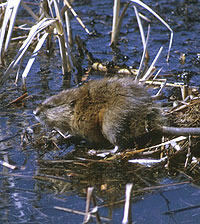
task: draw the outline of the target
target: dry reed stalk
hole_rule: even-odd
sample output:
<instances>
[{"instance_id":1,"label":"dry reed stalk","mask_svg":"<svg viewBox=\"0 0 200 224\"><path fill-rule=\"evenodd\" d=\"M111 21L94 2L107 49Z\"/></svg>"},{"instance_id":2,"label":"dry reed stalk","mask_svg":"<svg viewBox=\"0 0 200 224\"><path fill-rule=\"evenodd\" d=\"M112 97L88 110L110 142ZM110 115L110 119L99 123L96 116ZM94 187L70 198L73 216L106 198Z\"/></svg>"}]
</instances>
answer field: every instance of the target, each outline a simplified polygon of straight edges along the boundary
<instances>
[{"instance_id":1,"label":"dry reed stalk","mask_svg":"<svg viewBox=\"0 0 200 224\"><path fill-rule=\"evenodd\" d=\"M131 183L127 184L126 185L125 201L124 210L124 216L122 222L122 224L130 224L132 223L131 210L131 193L133 185L132 183L130 184Z\"/></svg>"},{"instance_id":2,"label":"dry reed stalk","mask_svg":"<svg viewBox=\"0 0 200 224\"><path fill-rule=\"evenodd\" d=\"M119 15L120 7L120 0L116 0L114 1L113 12L113 18L112 29L111 40L111 44L112 44L116 43L117 39L116 32L117 34L117 27Z\"/></svg>"},{"instance_id":3,"label":"dry reed stalk","mask_svg":"<svg viewBox=\"0 0 200 224\"><path fill-rule=\"evenodd\" d=\"M143 48L143 52L139 67L136 78L136 80L139 80L141 76L141 73L142 67L144 63L145 57L147 53L147 47L149 38L150 30L150 26L149 24L148 29L146 40L143 45L144 47Z\"/></svg>"},{"instance_id":4,"label":"dry reed stalk","mask_svg":"<svg viewBox=\"0 0 200 224\"><path fill-rule=\"evenodd\" d=\"M137 0L130 0L130 1L139 5L144 8L156 17L159 21L165 25L170 32L171 33L170 38L168 50L167 59L166 58L167 62L169 59L170 51L172 46L173 36L173 31L169 25L154 11L147 5L142 2L143 1Z\"/></svg>"},{"instance_id":5,"label":"dry reed stalk","mask_svg":"<svg viewBox=\"0 0 200 224\"><path fill-rule=\"evenodd\" d=\"M127 2L125 6L122 11L121 15L119 17L119 10L118 12L120 5L120 0L117 0L113 3L117 5L115 6L114 4L113 17L113 24L112 28L111 41L110 45L113 46L115 46L116 45L118 40L119 34L121 27L123 19L125 15L126 10L127 10L130 3L131 2Z\"/></svg>"},{"instance_id":6,"label":"dry reed stalk","mask_svg":"<svg viewBox=\"0 0 200 224\"><path fill-rule=\"evenodd\" d=\"M22 59L28 48L31 44L36 35L44 29L50 25L55 22L55 19L51 19L45 18L38 23L32 27L27 38L23 43L15 57L13 61L12 61L7 69L4 74L1 80L0 81L0 88L8 78L9 74L11 73L12 69L14 69L20 60ZM40 43L37 47L41 46ZM30 68L29 69L30 71Z\"/></svg>"},{"instance_id":7,"label":"dry reed stalk","mask_svg":"<svg viewBox=\"0 0 200 224\"><path fill-rule=\"evenodd\" d=\"M111 160L119 159L119 158L123 159L133 156L135 154L143 153L144 154L150 154L154 153L161 150L158 150L159 147L164 146L170 144L174 142L178 142L183 141L187 139L188 138L184 136L180 136L178 137L165 142L163 142L159 144L149 147L141 149L133 150L125 152L119 153L116 155L114 155L110 157L105 159L106 160L110 161Z\"/></svg>"},{"instance_id":8,"label":"dry reed stalk","mask_svg":"<svg viewBox=\"0 0 200 224\"><path fill-rule=\"evenodd\" d=\"M85 216L83 222L84 223L88 223L90 218L90 211L89 213L90 205L91 201L92 193L94 189L93 187L88 187L87 192L86 207L85 212Z\"/></svg>"},{"instance_id":9,"label":"dry reed stalk","mask_svg":"<svg viewBox=\"0 0 200 224\"><path fill-rule=\"evenodd\" d=\"M160 47L160 48L156 56L151 65L147 71L144 75L140 80L141 81L149 80L152 74L153 74L152 71L154 72L153 69L154 68L157 61L162 51L163 47Z\"/></svg>"},{"instance_id":10,"label":"dry reed stalk","mask_svg":"<svg viewBox=\"0 0 200 224\"><path fill-rule=\"evenodd\" d=\"M3 53L7 51L11 38L12 32L14 27L15 21L17 14L17 13L21 0L11 1L13 0L8 0L6 7L5 14L4 16L2 25L0 35L0 64L2 64L2 59ZM8 30L5 28L7 28L8 25ZM3 50L3 46L4 44L4 48ZM5 43L4 41L5 38ZM7 32L5 31L7 30Z\"/></svg>"},{"instance_id":11,"label":"dry reed stalk","mask_svg":"<svg viewBox=\"0 0 200 224\"><path fill-rule=\"evenodd\" d=\"M189 141L188 148L186 156L185 164L184 165L184 169L186 169L188 165L189 162L191 162L191 136L190 134L188 139Z\"/></svg>"},{"instance_id":12,"label":"dry reed stalk","mask_svg":"<svg viewBox=\"0 0 200 224\"><path fill-rule=\"evenodd\" d=\"M71 6L67 0L64 0L65 5L69 8L71 12L77 20L82 27L86 32L87 34L91 35L92 34L87 28L82 21L75 11Z\"/></svg>"}]
</instances>

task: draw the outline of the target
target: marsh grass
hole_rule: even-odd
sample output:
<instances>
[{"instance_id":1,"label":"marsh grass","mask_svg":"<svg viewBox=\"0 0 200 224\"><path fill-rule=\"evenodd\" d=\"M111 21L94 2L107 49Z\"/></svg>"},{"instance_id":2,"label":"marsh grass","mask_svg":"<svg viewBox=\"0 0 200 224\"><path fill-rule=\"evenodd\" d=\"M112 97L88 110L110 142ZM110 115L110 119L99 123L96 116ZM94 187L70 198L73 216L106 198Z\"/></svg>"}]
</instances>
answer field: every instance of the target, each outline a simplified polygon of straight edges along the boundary
<instances>
[{"instance_id":1,"label":"marsh grass","mask_svg":"<svg viewBox=\"0 0 200 224\"><path fill-rule=\"evenodd\" d=\"M6 2L0 4L2 18L0 22L1 26L0 43L0 64L5 64L5 55L7 54L12 38L13 33L15 30L15 26L18 15L19 9L21 6L26 10L31 17L33 21L30 20L29 26L24 33L25 24L18 25L17 28L23 30L25 40L23 42L16 55L4 73L0 81L0 86L2 86L8 78L13 69L18 68L17 71L15 83L17 83L20 74L22 74L22 86L26 89L26 80L30 70L35 60L45 43L47 48L47 52L51 53L52 51L53 42L57 40L59 47L60 55L62 63L62 74L64 75L71 74L78 70L77 63L72 53L73 39L70 21L69 12L74 16L83 29L88 35L93 35L84 24L72 6L73 1L44 0L38 3L25 2L21 0L14 1L9 0ZM168 60L173 37L173 31L163 19L147 5L140 1L136 0L127 1L127 2L120 16L120 1L118 0L114 1L113 14L113 20L111 40L111 46L114 46L117 42L123 19L128 8L133 6L134 8L140 32L143 45L143 54L136 79L140 78L143 72L141 72L144 62L144 56L148 57L148 52L147 48L150 26L148 30L147 38L145 38L144 30L141 19L146 18L140 14L136 8L136 4L144 8L155 16L159 20L170 30L171 34L167 59ZM141 81L147 80L153 74L152 69L155 65L160 54L160 50L152 65L150 67L145 77L143 77ZM22 65L29 49L33 49L30 57L22 72ZM32 7L34 4L34 11Z\"/></svg>"},{"instance_id":2,"label":"marsh grass","mask_svg":"<svg viewBox=\"0 0 200 224\"><path fill-rule=\"evenodd\" d=\"M53 208L67 212L84 215L83 223L87 223L91 217L96 218L98 224L111 218L100 217L98 213L98 208L123 203L124 205L124 215L122 223L131 223L131 218L130 209L131 199L138 193L145 193L154 191L170 185L160 185L158 178L152 179L153 174L170 171L170 167L179 166L175 171L185 173L187 177L185 182L176 183L175 185L188 183L197 181L199 178L199 159L191 158L191 148L196 147L193 141L198 144L198 138L185 136L176 137L170 137L164 140L160 143L140 149L128 150L115 155L111 155L102 159L97 156L92 156L84 150L84 152L73 152L62 159L42 160L38 160L38 173L33 178L41 180L41 183L51 182L55 185L56 193L64 193L66 186L66 181L67 177L74 177L75 181L70 183L73 189L80 190L80 184L84 185L88 198L85 212L75 210L56 206ZM21 73L24 87L29 73L35 60L45 43L47 47L47 51L51 52L51 46L54 45L53 41L57 41L59 46L60 55L62 63L62 72L64 76L73 72L77 69L72 50L73 40L72 32L70 24L69 10L80 24L83 29L88 35L92 34L83 23L72 6L72 1L43 0L36 6L38 10L36 14L31 8L31 4L25 2L21 0L9 0L0 4L1 15L0 54L0 64L6 64L4 57L7 53L11 42L16 23L19 7L23 7L30 15L34 22L28 23L28 29L24 29L26 23L17 25L23 35L23 42L17 53L0 80L0 88L5 83L13 69L18 68L15 82L17 83ZM182 83L168 83L165 78L161 80L155 79L161 70L156 71L155 66L163 48L162 45L149 68L144 72L145 57L148 58L148 44L150 32L150 26L149 24L146 38L142 22L143 17L139 12L137 6L142 7L154 15L171 33L169 43L167 58L168 61L173 38L173 32L169 25L156 13L148 6L141 1L137 0L128 1L120 16L120 0L114 2L113 21L111 41L111 47L117 43L123 19L128 8L133 6L136 16L140 32L143 49L139 70L127 68L116 68L112 73L117 73L135 75L137 80L144 82L150 86L160 86L156 96L160 95L163 88L168 86L182 89L183 101L187 98L191 99L195 96L192 93L187 95L185 93L186 86ZM58 143L50 139L47 145L47 138L43 136L33 143L47 154L53 147L60 151ZM114 201L97 206L95 202L95 196L102 197L102 193L108 197L114 198ZM182 109L189 108L189 103L185 101L168 113L182 112ZM108 68L100 62L94 62L91 67L96 70L100 69L107 73ZM22 73L21 72L23 61L29 50L33 51ZM125 194L125 200L120 200L116 192L113 193L113 189L119 190ZM1 160L1 164L11 169L16 167ZM18 102L24 99L26 94L9 103L12 104ZM22 134L21 140L27 139L25 145L30 143L25 135ZM90 209L91 200L93 200L93 207L92 212ZM92 182L95 186L95 192L93 191ZM105 179L101 179L103 172ZM132 183L134 184L127 184L127 180ZM179 157L183 154L182 161ZM152 74L156 74L153 79ZM197 121L196 116L193 120ZM191 105L195 105L194 101Z\"/></svg>"},{"instance_id":3,"label":"marsh grass","mask_svg":"<svg viewBox=\"0 0 200 224\"><path fill-rule=\"evenodd\" d=\"M49 41L53 39L49 36L55 36L58 41L60 53L62 64L62 71L63 75L70 73L76 69L73 63L71 50L70 45L72 43L69 17L68 14L69 9L75 17L86 32L90 35L90 33L76 13L68 1L61 2L54 0L52 1L48 0L42 1L37 5L38 11L37 16L33 11L24 1L20 0L15 1L9 0L6 3L2 3L0 6L2 10L2 15L3 15L0 38L0 63L4 65L4 56L8 50L16 21L16 19L20 6L24 8L31 16L34 20L34 25L29 27L29 32L26 37L13 60L8 67L0 81L0 86L2 86L8 78L12 70L18 66L18 72L16 76L16 82L17 82L21 68L22 63L25 56L28 50L32 46L34 49L26 65L22 75L23 86L25 86L25 81L32 66L36 57L46 41L48 40L49 46L53 45ZM50 52L52 49L46 49ZM22 24L21 27L24 25L26 24ZM63 19L64 16L65 22Z\"/></svg>"}]
</instances>

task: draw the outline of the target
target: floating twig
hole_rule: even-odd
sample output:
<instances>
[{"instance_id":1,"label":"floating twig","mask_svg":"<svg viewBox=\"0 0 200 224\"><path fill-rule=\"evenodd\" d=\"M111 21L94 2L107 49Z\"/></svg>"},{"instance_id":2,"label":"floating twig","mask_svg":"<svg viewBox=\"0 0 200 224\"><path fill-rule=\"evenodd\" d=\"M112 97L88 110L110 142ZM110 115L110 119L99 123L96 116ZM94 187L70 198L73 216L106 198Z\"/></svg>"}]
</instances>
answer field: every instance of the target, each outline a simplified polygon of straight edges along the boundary
<instances>
[{"instance_id":1,"label":"floating twig","mask_svg":"<svg viewBox=\"0 0 200 224\"><path fill-rule=\"evenodd\" d=\"M162 83L166 82L166 79L162 80L152 80L154 81L150 80L146 80L145 82L146 84L159 85L159 87ZM165 86L168 87L181 87L185 84L183 83L166 83Z\"/></svg>"},{"instance_id":2,"label":"floating twig","mask_svg":"<svg viewBox=\"0 0 200 224\"><path fill-rule=\"evenodd\" d=\"M141 153L146 154L151 154L155 152L156 151L152 151L152 149L156 149L162 146L164 146L170 144L172 142L177 142L182 141L187 139L188 138L184 136L180 136L178 137L173 139L153 146L141 149L135 150L119 153L108 158L105 160L113 160L119 158L126 158L134 155L135 154ZM148 151L150 152L145 152Z\"/></svg>"},{"instance_id":3,"label":"floating twig","mask_svg":"<svg viewBox=\"0 0 200 224\"><path fill-rule=\"evenodd\" d=\"M17 103L21 101L27 97L28 95L27 91L26 93L25 93L16 99L11 101L11 102L6 105L8 106L12 104Z\"/></svg>"},{"instance_id":4,"label":"floating twig","mask_svg":"<svg viewBox=\"0 0 200 224\"><path fill-rule=\"evenodd\" d=\"M5 167L9 168L13 170L18 168L19 167L9 164L9 163L2 160L0 160L0 165L4 166Z\"/></svg>"},{"instance_id":5,"label":"floating twig","mask_svg":"<svg viewBox=\"0 0 200 224\"><path fill-rule=\"evenodd\" d=\"M63 212L68 212L76 214L85 216L87 214L84 212L80 211L67 208L56 206L52 207L58 210L65 211ZM109 218L103 217L101 215L101 219L105 221L111 221ZM96 216L91 214L91 217L95 218Z\"/></svg>"},{"instance_id":6,"label":"floating twig","mask_svg":"<svg viewBox=\"0 0 200 224\"><path fill-rule=\"evenodd\" d=\"M0 143L3 142L5 142L11 139L16 137L16 136L20 135L20 132L17 132L17 133L11 136L7 137L3 139L0 139Z\"/></svg>"},{"instance_id":7,"label":"floating twig","mask_svg":"<svg viewBox=\"0 0 200 224\"><path fill-rule=\"evenodd\" d=\"M156 163L160 163L167 160L167 157L164 157L160 159L134 159L127 161L131 163L136 163L150 167L153 165L158 164Z\"/></svg>"},{"instance_id":8,"label":"floating twig","mask_svg":"<svg viewBox=\"0 0 200 224\"><path fill-rule=\"evenodd\" d=\"M195 99L186 103L187 102L183 102L182 101L183 105L179 105L175 107L168 111L168 113L170 113L177 112L189 107L193 106L197 104L200 104L200 99L198 98L196 99Z\"/></svg>"}]
</instances>

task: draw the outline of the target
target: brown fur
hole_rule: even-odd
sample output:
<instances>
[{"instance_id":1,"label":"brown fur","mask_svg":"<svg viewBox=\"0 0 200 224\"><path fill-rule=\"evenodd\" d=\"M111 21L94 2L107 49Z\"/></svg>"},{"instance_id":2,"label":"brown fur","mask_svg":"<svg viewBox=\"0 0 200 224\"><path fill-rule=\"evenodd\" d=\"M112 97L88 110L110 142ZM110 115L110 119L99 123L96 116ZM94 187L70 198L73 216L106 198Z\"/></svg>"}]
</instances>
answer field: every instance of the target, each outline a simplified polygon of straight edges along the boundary
<instances>
[{"instance_id":1,"label":"brown fur","mask_svg":"<svg viewBox=\"0 0 200 224\"><path fill-rule=\"evenodd\" d=\"M144 134L149 130L158 129L160 117L158 110L152 102L151 98L144 87L138 84L130 77L124 78L106 78L99 80L90 81L79 87L65 90L56 95L45 100L42 104L38 106L34 112L40 119L42 121L50 127L59 129L61 132L66 133L86 139L90 142L101 145L106 142L109 142L122 148L130 147L134 142L136 138Z\"/></svg>"}]
</instances>

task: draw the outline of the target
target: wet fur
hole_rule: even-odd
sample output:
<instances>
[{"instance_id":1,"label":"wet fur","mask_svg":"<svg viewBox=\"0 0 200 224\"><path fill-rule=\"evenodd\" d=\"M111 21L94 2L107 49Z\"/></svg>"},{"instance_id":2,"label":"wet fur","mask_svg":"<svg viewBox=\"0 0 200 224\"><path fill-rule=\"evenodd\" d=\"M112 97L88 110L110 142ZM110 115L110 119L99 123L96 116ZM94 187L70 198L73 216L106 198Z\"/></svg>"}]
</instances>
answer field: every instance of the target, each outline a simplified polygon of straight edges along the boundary
<instances>
[{"instance_id":1,"label":"wet fur","mask_svg":"<svg viewBox=\"0 0 200 224\"><path fill-rule=\"evenodd\" d=\"M106 78L99 80L90 81L81 86L81 87L68 89L63 91L58 94L47 99L34 111L35 115L39 116L40 120L52 128L56 128L65 133L69 133L72 135L87 139L90 142L101 145L106 142L109 142L122 148L128 147L134 143L135 139L149 131L156 129L159 129L160 117L159 109L154 105L149 95L144 87L136 83L132 78L127 77L125 78Z\"/></svg>"}]
</instances>

